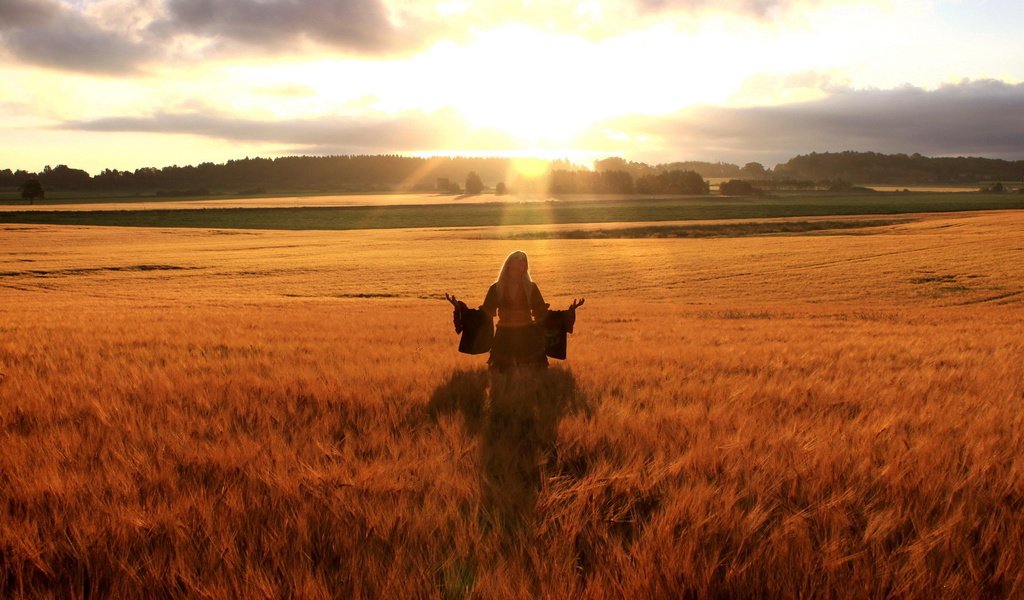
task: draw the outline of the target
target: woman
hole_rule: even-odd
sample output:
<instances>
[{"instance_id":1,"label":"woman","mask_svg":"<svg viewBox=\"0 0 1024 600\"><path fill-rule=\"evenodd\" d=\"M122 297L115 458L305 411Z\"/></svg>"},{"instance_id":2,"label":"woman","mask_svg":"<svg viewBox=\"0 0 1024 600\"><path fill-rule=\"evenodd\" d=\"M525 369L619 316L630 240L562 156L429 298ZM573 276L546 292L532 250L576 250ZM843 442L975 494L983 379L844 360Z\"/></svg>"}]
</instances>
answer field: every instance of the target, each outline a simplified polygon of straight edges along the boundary
<instances>
[{"instance_id":1,"label":"woman","mask_svg":"<svg viewBox=\"0 0 1024 600\"><path fill-rule=\"evenodd\" d=\"M539 289L530 276L527 255L521 251L514 251L507 257L496 280L489 288L481 308L492 317L498 317L488 363L491 368L500 370L519 365L546 367L548 363L545 354L544 336L540 327L548 308Z\"/></svg>"},{"instance_id":2,"label":"woman","mask_svg":"<svg viewBox=\"0 0 1024 600\"><path fill-rule=\"evenodd\" d=\"M463 334L458 351L469 354L479 354L490 351L488 363L492 369L501 370L518 365L544 367L548 365L547 356L566 359L566 335L573 332L576 309L584 304L584 299L574 299L567 311L549 311L539 289L530 276L527 255L521 251L515 251L507 257L496 280L490 287L480 309L474 310L447 292L444 297L454 307L453 318L456 333ZM490 322L496 315L498 322L492 338ZM480 325L481 318L487 322L486 328Z\"/></svg>"}]
</instances>

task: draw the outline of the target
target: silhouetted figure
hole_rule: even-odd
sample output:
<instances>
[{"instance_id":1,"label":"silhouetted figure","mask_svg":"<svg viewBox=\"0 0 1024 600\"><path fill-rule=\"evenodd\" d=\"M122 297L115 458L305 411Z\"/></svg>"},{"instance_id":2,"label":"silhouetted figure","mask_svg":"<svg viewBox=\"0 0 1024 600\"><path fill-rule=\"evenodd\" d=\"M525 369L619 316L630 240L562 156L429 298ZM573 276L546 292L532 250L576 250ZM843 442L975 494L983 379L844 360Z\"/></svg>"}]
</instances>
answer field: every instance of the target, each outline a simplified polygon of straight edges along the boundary
<instances>
[{"instance_id":1,"label":"silhouetted figure","mask_svg":"<svg viewBox=\"0 0 1024 600\"><path fill-rule=\"evenodd\" d=\"M462 334L459 349L462 353L479 354L490 350L488 365L493 369L502 370L516 366L547 367L547 356L564 359L566 355L566 334L573 331L576 308L584 304L584 299L574 300L567 311L549 311L537 284L530 278L527 254L521 251L514 251L506 258L495 282L489 288L480 309L471 309L452 295L444 294L454 308L453 320L456 332ZM496 327L491 328L495 315L498 319Z\"/></svg>"}]
</instances>

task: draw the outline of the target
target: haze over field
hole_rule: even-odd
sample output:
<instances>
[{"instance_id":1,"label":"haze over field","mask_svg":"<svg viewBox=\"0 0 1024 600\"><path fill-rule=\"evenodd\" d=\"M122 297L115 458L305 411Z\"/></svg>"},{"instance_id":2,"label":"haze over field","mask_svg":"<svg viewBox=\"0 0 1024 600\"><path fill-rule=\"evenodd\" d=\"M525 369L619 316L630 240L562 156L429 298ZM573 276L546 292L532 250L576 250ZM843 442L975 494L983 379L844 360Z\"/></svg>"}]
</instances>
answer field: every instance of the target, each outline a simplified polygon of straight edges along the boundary
<instances>
[{"instance_id":1,"label":"haze over field","mask_svg":"<svg viewBox=\"0 0 1024 600\"><path fill-rule=\"evenodd\" d=\"M38 170L45 164L67 163L92 171L228 160L247 155L383 153L558 156L580 161L615 154L650 162L696 159L772 164L803 152L850 150L1024 158L1024 41L1016 34L1024 23L1024 6L1013 0L962 2L947 0L791 0L706 2L701 0L517 0L448 0L440 3L403 0L2 0L0 12L0 168Z\"/></svg>"}]
</instances>

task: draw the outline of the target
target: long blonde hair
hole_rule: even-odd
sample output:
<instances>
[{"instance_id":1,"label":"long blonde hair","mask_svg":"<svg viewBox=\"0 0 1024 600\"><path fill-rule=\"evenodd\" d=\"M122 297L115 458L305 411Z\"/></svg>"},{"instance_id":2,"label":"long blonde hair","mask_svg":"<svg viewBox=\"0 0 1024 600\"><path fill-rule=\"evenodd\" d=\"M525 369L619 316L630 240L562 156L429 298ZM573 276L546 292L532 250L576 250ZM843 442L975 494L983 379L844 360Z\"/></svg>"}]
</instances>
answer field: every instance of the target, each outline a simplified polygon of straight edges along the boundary
<instances>
[{"instance_id":1,"label":"long blonde hair","mask_svg":"<svg viewBox=\"0 0 1024 600\"><path fill-rule=\"evenodd\" d=\"M495 282L496 288L500 298L504 297L509 276L508 271L508 267L511 260L516 259L522 259L526 266L523 273L523 287L527 296L528 301L532 301L533 291L533 281L529 272L529 261L525 252L518 250L509 254L506 258Z\"/></svg>"}]
</instances>

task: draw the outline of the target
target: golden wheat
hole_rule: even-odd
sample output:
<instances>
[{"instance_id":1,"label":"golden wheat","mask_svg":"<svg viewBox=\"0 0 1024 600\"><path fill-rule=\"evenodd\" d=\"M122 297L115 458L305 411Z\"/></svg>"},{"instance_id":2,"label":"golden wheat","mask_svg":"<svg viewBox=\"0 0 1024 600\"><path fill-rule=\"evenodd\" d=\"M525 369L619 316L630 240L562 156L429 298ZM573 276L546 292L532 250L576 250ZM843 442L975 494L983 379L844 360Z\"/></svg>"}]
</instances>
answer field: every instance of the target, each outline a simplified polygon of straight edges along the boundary
<instances>
[{"instance_id":1,"label":"golden wheat","mask_svg":"<svg viewBox=\"0 0 1024 600\"><path fill-rule=\"evenodd\" d=\"M544 372L491 376L480 358L457 355L444 290L475 304L511 246L484 229L371 232L238 232L39 227L0 228L0 594L10 597L410 597L547 598L690 597L1014 597L1024 595L1024 343L1019 336L1024 315L1024 216L1015 212L925 217L868 235L780 236L706 240L535 240L514 242L530 254L535 278L556 308L586 295L568 360Z\"/></svg>"}]
</instances>

